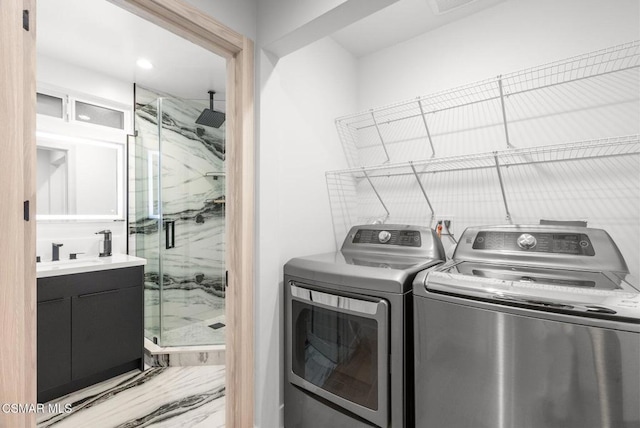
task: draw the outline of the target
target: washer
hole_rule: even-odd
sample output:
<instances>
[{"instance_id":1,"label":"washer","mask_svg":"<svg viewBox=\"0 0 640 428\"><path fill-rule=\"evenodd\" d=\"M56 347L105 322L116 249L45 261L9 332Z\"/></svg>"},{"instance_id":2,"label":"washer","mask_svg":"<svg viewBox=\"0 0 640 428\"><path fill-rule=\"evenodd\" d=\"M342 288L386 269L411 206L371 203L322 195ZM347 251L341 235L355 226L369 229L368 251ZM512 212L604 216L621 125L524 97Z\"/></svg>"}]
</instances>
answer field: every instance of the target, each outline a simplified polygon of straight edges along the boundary
<instances>
[{"instance_id":1,"label":"washer","mask_svg":"<svg viewBox=\"0 0 640 428\"><path fill-rule=\"evenodd\" d=\"M352 227L339 252L292 259L284 267L285 307L285 335L284 424L286 428L306 427L398 427L411 426L413 396L412 299L412 282L418 272L440 264L445 260L443 245L432 229L403 225L366 225Z\"/></svg>"},{"instance_id":2,"label":"washer","mask_svg":"<svg viewBox=\"0 0 640 428\"><path fill-rule=\"evenodd\" d=\"M537 428L640 427L640 294L615 243L605 231L591 228L556 225L502 226L468 228L463 234L450 262L428 273L418 275L414 281L416 402L416 427Z\"/></svg>"}]
</instances>

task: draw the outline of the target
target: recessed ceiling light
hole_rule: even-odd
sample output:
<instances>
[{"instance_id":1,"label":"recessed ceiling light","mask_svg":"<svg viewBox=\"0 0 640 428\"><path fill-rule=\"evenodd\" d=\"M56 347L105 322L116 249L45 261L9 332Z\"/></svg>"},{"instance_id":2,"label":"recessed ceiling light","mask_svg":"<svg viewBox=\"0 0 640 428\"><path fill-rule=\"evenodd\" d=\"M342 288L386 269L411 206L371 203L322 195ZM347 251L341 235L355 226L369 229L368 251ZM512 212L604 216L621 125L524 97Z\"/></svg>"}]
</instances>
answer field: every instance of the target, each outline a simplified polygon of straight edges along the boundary
<instances>
[{"instance_id":1,"label":"recessed ceiling light","mask_svg":"<svg viewBox=\"0 0 640 428\"><path fill-rule=\"evenodd\" d=\"M89 121L91 119L90 116L83 114L79 114L78 117L78 119L85 121Z\"/></svg>"},{"instance_id":2,"label":"recessed ceiling light","mask_svg":"<svg viewBox=\"0 0 640 428\"><path fill-rule=\"evenodd\" d=\"M141 58L136 61L137 66L143 69L151 69L153 68L153 64L148 60L143 58Z\"/></svg>"}]
</instances>

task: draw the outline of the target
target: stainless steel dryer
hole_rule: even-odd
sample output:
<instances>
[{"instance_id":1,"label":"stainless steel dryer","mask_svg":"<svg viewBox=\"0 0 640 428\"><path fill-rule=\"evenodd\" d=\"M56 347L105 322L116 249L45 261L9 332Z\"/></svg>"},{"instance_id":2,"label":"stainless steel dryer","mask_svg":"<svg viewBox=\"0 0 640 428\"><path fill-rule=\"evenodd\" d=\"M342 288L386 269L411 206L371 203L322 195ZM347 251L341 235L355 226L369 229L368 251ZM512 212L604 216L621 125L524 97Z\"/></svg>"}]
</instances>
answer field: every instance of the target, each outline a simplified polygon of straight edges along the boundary
<instances>
[{"instance_id":1,"label":"stainless steel dryer","mask_svg":"<svg viewBox=\"0 0 640 428\"><path fill-rule=\"evenodd\" d=\"M464 232L450 262L426 274L419 274L414 282L416 401L416 427L531 428L610 428L640 427L640 294L615 243L604 230L581 227L536 225L532 226L502 226L469 228Z\"/></svg>"},{"instance_id":2,"label":"stainless steel dryer","mask_svg":"<svg viewBox=\"0 0 640 428\"><path fill-rule=\"evenodd\" d=\"M284 267L285 307L285 335L284 424L286 428L309 427L398 427L411 426L413 385L412 310L412 282L418 272L442 263L445 259L444 250L438 237L431 229L404 225L367 225L353 227L345 239L341 251L290 260Z\"/></svg>"}]
</instances>

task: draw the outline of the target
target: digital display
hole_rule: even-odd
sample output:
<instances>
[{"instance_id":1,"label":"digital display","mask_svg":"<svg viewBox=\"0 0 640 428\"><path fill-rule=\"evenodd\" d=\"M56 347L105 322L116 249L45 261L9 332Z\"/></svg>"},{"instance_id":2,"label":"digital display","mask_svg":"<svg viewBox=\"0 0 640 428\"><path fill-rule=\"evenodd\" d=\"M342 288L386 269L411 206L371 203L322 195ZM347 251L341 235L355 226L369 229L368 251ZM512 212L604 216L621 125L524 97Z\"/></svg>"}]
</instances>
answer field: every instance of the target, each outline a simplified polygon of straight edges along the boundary
<instances>
[{"instance_id":1,"label":"digital display","mask_svg":"<svg viewBox=\"0 0 640 428\"><path fill-rule=\"evenodd\" d=\"M491 232L480 231L475 237L472 248L479 250L501 250L523 252L538 252L587 256L594 256L595 252L590 240L586 234L572 233L558 234L531 232ZM535 245L525 248L518 245L518 240L524 233L535 237Z\"/></svg>"},{"instance_id":2,"label":"digital display","mask_svg":"<svg viewBox=\"0 0 640 428\"><path fill-rule=\"evenodd\" d=\"M580 239L580 235L574 234L554 234L553 237L553 251L551 252L557 253L580 254L579 247Z\"/></svg>"}]
</instances>

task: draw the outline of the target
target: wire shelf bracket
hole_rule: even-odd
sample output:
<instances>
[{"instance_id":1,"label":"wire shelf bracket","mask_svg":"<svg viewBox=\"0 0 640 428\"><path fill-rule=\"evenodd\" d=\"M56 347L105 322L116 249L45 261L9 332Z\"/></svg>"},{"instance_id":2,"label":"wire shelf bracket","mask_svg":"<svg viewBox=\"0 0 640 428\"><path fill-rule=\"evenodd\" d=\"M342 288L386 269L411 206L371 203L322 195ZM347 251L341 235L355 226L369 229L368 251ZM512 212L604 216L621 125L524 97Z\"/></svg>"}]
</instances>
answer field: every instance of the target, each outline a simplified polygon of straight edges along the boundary
<instances>
[{"instance_id":1,"label":"wire shelf bracket","mask_svg":"<svg viewBox=\"0 0 640 428\"><path fill-rule=\"evenodd\" d=\"M364 168L362 170L366 179L367 179L372 189L376 196L386 213L386 214L383 220L381 220L381 223L385 223L390 216L390 212L380 195L369 176Z\"/></svg>"},{"instance_id":2,"label":"wire shelf bracket","mask_svg":"<svg viewBox=\"0 0 640 428\"><path fill-rule=\"evenodd\" d=\"M504 206L506 214L506 220L511 223L511 215L509 210L503 181L498 154L497 152L494 152L495 165L499 182Z\"/></svg>"},{"instance_id":3,"label":"wire shelf bracket","mask_svg":"<svg viewBox=\"0 0 640 428\"><path fill-rule=\"evenodd\" d=\"M387 159L386 162L390 162L391 159L388 152L382 135L378 124L376 120L375 115L373 110L371 110L371 115L375 128L380 139L380 142L384 151L385 155Z\"/></svg>"},{"instance_id":4,"label":"wire shelf bracket","mask_svg":"<svg viewBox=\"0 0 640 428\"><path fill-rule=\"evenodd\" d=\"M507 121L505 102L505 98L503 88L502 77L500 74L497 79L499 90L501 106L503 122L506 142L507 147L511 148L512 146L509 140L508 126Z\"/></svg>"},{"instance_id":5,"label":"wire shelf bracket","mask_svg":"<svg viewBox=\"0 0 640 428\"><path fill-rule=\"evenodd\" d=\"M385 212L384 218L377 220L384 223L392 216L390 206L383 199L374 183L374 178L413 177L418 183L420 191L428 206L431 214L431 225L435 219L437 207L432 201L421 177L427 175L442 173L452 173L461 174L469 171L494 170L497 176L497 184L500 189L501 204L507 221L512 224L514 220L510 207L506 183L511 177L505 175L505 171L526 166L571 164L577 162L610 161L634 156L640 163L640 134L543 146L523 148L515 148L469 155L464 155L380 165L326 172L327 177L332 177L338 181L340 177L358 180L366 179L375 196ZM349 197L355 197L358 191L354 191ZM410 182L406 181L404 187Z\"/></svg>"},{"instance_id":6,"label":"wire shelf bracket","mask_svg":"<svg viewBox=\"0 0 640 428\"><path fill-rule=\"evenodd\" d=\"M421 191L428 205L431 212L431 216L430 227L432 226L434 221L435 221L435 212L427 194L425 189L415 168L413 164L413 162L409 162L409 164L417 181Z\"/></svg>"},{"instance_id":7,"label":"wire shelf bracket","mask_svg":"<svg viewBox=\"0 0 640 428\"><path fill-rule=\"evenodd\" d=\"M436 154L431 135L427 122L425 112L420 99L418 96L417 102L421 113L421 117L425 128L432 153L432 159Z\"/></svg>"}]
</instances>

